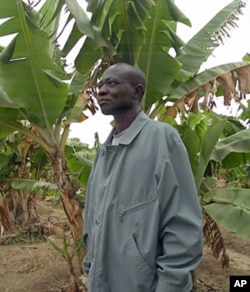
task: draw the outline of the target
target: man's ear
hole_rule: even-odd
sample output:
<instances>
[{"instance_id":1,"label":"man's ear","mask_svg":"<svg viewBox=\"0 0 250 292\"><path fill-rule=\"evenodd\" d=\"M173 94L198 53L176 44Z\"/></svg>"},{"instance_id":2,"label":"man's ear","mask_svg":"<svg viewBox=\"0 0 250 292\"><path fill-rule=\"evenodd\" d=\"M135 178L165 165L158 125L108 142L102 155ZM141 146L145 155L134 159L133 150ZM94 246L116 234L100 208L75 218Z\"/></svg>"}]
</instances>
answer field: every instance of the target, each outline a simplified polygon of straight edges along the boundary
<instances>
[{"instance_id":1,"label":"man's ear","mask_svg":"<svg viewBox=\"0 0 250 292\"><path fill-rule=\"evenodd\" d=\"M144 94L145 90L144 86L142 84L138 84L134 86L134 90L135 90L133 97L134 99L138 99L140 101L142 98Z\"/></svg>"}]
</instances>

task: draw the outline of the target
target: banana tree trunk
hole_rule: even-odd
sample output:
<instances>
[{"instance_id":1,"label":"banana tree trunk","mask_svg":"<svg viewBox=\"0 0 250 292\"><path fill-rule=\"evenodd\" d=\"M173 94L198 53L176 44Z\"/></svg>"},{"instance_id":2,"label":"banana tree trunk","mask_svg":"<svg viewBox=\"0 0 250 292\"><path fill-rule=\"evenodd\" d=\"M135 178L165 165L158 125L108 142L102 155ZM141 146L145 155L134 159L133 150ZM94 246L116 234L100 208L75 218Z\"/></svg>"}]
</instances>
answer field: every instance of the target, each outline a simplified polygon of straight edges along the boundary
<instances>
[{"instance_id":1,"label":"banana tree trunk","mask_svg":"<svg viewBox=\"0 0 250 292\"><path fill-rule=\"evenodd\" d=\"M4 199L4 195L2 193L1 186L0 189L0 239L3 235L4 231L10 229L12 224L11 221L9 214L9 211L6 205L6 201Z\"/></svg>"},{"instance_id":2,"label":"banana tree trunk","mask_svg":"<svg viewBox=\"0 0 250 292\"><path fill-rule=\"evenodd\" d=\"M80 206L79 202L76 197L76 193L77 187L72 181L66 166L65 159L64 155L62 153L58 153L53 156L48 156L51 162L52 168L55 174L60 194L63 207L68 220L70 230L72 234L73 239L75 243L82 241L83 221L82 210ZM81 266L84 255L84 249L81 243L78 252L78 259L81 273L82 273Z\"/></svg>"}]
</instances>

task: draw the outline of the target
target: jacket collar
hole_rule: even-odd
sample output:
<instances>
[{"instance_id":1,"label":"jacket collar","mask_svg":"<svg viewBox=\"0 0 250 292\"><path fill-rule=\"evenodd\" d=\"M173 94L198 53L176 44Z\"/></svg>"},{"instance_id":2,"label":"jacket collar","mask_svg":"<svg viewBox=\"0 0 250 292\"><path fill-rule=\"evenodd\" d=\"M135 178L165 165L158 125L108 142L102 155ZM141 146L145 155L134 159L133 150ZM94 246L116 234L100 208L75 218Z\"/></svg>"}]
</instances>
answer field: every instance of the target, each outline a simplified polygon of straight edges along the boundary
<instances>
[{"instance_id":1,"label":"jacket collar","mask_svg":"<svg viewBox=\"0 0 250 292\"><path fill-rule=\"evenodd\" d=\"M119 143L120 144L124 145L128 145L132 142L149 120L148 116L143 112L141 112L143 111L139 112L137 116L130 126L126 130ZM113 136L115 132L115 128L112 130L104 144L104 146L110 145L113 138Z\"/></svg>"}]
</instances>

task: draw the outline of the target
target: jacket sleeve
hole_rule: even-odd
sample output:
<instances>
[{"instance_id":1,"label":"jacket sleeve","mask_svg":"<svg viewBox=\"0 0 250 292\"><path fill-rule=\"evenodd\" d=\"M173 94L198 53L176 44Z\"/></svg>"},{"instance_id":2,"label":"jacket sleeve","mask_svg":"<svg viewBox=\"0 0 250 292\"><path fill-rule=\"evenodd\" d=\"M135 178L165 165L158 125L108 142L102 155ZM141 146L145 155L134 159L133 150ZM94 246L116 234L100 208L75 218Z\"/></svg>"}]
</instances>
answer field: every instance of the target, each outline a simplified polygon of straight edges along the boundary
<instances>
[{"instance_id":1,"label":"jacket sleeve","mask_svg":"<svg viewBox=\"0 0 250 292\"><path fill-rule=\"evenodd\" d=\"M85 198L84 214L84 218L83 239L83 244L86 250L86 253L82 263L82 266L83 270L86 274L88 276L91 265L91 258L89 250L89 225L89 219L88 221L89 213L89 194L87 190L86 200ZM89 188L91 178L91 174L89 179L88 186L88 190Z\"/></svg>"},{"instance_id":2,"label":"jacket sleeve","mask_svg":"<svg viewBox=\"0 0 250 292\"><path fill-rule=\"evenodd\" d=\"M88 181L87 190L85 201L84 212L84 216L83 240L83 244L86 249L86 253L82 263L82 266L83 270L86 274L88 276L91 265L91 255L89 249L89 235L90 229L89 224L90 220L89 215L89 206L91 183L98 155L99 155L99 151L97 154L94 162L92 168Z\"/></svg>"},{"instance_id":3,"label":"jacket sleeve","mask_svg":"<svg viewBox=\"0 0 250 292\"><path fill-rule=\"evenodd\" d=\"M158 183L158 193L160 204L161 216L159 241L160 245L159 254L156 260L157 277L156 292L181 292L191 291L193 285L191 272L197 268L201 260L202 254L202 228L203 224L201 210L195 185L191 169L186 150L180 138L175 134L171 139L171 143L166 161L164 161Z\"/></svg>"},{"instance_id":4,"label":"jacket sleeve","mask_svg":"<svg viewBox=\"0 0 250 292\"><path fill-rule=\"evenodd\" d=\"M83 243L86 249L86 254L83 260L82 266L83 270L86 274L88 276L91 264L90 255L88 251L88 233L87 226L85 225L83 233ZM87 208L85 208L85 217L86 219ZM84 220L85 222L87 221L85 220Z\"/></svg>"}]
</instances>

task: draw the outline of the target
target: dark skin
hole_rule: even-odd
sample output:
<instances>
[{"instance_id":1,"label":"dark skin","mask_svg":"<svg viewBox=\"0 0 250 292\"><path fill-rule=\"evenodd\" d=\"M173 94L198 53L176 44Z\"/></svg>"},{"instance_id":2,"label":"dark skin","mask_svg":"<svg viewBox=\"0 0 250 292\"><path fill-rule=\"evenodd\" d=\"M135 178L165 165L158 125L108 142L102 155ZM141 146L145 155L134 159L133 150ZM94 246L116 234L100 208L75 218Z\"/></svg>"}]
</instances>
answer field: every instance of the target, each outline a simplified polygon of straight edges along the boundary
<instances>
[{"instance_id":1,"label":"dark skin","mask_svg":"<svg viewBox=\"0 0 250 292\"><path fill-rule=\"evenodd\" d=\"M98 85L98 93L97 100L103 114L108 115L113 115L115 121L117 134L121 132L128 128L137 116L141 109L140 104L142 98L145 90L145 81L144 76L141 76L141 72L133 67L127 64L122 63L118 63L110 67L105 71L101 80Z\"/></svg>"}]
</instances>

